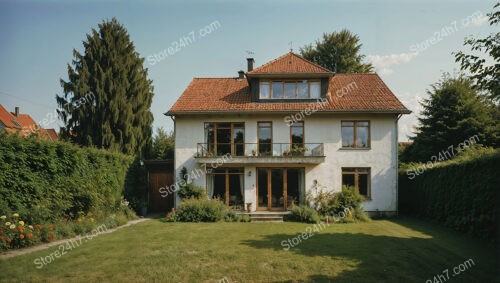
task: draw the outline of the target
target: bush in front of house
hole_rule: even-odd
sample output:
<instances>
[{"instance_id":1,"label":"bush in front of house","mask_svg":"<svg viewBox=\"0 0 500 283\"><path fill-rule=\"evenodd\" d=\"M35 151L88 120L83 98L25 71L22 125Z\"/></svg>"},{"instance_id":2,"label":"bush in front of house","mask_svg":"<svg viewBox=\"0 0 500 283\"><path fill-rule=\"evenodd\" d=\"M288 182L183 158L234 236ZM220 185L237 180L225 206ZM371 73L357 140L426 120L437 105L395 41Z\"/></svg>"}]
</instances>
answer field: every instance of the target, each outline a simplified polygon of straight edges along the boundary
<instances>
[{"instance_id":1,"label":"bush in front of house","mask_svg":"<svg viewBox=\"0 0 500 283\"><path fill-rule=\"evenodd\" d=\"M205 199L207 198L207 194L205 190L199 186L198 186L191 182L192 183L186 184L187 185L181 187L178 193L179 197L184 200L185 199L193 198L198 199Z\"/></svg>"},{"instance_id":2,"label":"bush in front of house","mask_svg":"<svg viewBox=\"0 0 500 283\"><path fill-rule=\"evenodd\" d=\"M293 206L291 210L291 214L285 215L284 218L285 221L293 221L309 223L316 223L320 221L321 219L317 211L314 209L306 205L300 205L298 206Z\"/></svg>"},{"instance_id":3,"label":"bush in front of house","mask_svg":"<svg viewBox=\"0 0 500 283\"><path fill-rule=\"evenodd\" d=\"M215 199L210 200L205 198L200 199L190 198L186 199L181 203L176 211L176 217L178 221L183 222L214 222L223 221L227 215L226 206L224 203L219 200Z\"/></svg>"},{"instance_id":4,"label":"bush in front of house","mask_svg":"<svg viewBox=\"0 0 500 283\"><path fill-rule=\"evenodd\" d=\"M347 223L359 221L369 221L370 219L368 215L364 211L362 207L362 202L366 199L361 195L351 186L343 186L341 192L333 192L329 191L325 192L321 191L315 194L309 193L307 196L307 201L318 213L323 218L328 218L328 221L340 222Z\"/></svg>"}]
</instances>

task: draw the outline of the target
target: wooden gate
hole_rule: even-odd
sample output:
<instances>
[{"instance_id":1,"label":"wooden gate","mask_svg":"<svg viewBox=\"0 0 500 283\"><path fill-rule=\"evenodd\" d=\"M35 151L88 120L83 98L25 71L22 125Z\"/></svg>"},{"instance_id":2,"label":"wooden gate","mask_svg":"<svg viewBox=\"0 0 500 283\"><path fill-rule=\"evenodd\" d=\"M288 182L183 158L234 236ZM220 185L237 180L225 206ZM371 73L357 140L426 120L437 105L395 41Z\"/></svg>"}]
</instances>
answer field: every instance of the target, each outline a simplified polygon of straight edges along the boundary
<instances>
[{"instance_id":1,"label":"wooden gate","mask_svg":"<svg viewBox=\"0 0 500 283\"><path fill-rule=\"evenodd\" d=\"M174 180L173 165L173 160L148 160L144 162L148 170L149 182L149 198L148 213L153 213L166 212L171 210L174 206L174 194L165 194L168 187L172 185ZM160 188L166 188L161 192L160 193Z\"/></svg>"}]
</instances>

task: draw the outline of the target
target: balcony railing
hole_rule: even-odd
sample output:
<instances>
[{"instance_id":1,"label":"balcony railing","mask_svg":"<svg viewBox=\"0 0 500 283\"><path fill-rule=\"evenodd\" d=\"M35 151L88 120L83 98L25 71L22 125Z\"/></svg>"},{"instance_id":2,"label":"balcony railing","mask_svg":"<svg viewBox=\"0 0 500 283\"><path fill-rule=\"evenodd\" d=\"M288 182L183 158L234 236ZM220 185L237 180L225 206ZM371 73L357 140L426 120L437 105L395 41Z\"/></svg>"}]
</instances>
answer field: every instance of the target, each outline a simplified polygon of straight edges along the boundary
<instances>
[{"instance_id":1,"label":"balcony railing","mask_svg":"<svg viewBox=\"0 0 500 283\"><path fill-rule=\"evenodd\" d=\"M198 143L197 150L197 157L216 157L229 154L234 157L324 157L324 148L323 143L303 143L299 144L281 143Z\"/></svg>"}]
</instances>

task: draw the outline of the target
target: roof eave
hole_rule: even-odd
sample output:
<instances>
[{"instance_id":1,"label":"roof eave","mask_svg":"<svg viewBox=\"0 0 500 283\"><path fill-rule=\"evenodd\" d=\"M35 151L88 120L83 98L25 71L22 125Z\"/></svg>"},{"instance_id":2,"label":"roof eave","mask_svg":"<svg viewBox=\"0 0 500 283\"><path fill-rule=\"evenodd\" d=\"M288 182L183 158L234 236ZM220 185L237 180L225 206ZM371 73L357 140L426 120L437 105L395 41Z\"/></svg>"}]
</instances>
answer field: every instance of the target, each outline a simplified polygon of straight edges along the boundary
<instances>
[{"instance_id":1,"label":"roof eave","mask_svg":"<svg viewBox=\"0 0 500 283\"><path fill-rule=\"evenodd\" d=\"M217 110L191 110L187 111L169 111L163 114L167 116L184 115L198 115L219 113L244 114L253 113L257 112L262 113L262 112L272 114L283 114L294 113L302 110L286 110L288 111L280 110L277 111L273 110L223 110L225 111ZM361 109L359 110L319 110L314 113L322 114L333 113L347 113L354 114L358 113L369 114L410 114L413 112L407 109L395 110L365 110Z\"/></svg>"}]
</instances>

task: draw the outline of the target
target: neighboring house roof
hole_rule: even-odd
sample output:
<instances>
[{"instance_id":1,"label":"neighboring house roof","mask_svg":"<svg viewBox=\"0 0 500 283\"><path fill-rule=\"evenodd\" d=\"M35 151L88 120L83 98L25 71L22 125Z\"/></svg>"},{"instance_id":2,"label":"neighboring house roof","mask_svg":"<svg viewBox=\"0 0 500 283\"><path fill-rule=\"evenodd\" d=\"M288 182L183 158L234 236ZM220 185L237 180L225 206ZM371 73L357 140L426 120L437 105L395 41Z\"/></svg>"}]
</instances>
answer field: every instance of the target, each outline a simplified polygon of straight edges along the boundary
<instances>
[{"instance_id":1,"label":"neighboring house roof","mask_svg":"<svg viewBox=\"0 0 500 283\"><path fill-rule=\"evenodd\" d=\"M45 129L48 135L51 140L56 140L58 139L58 135L56 131L54 131L56 130L52 128L50 129Z\"/></svg>"},{"instance_id":2,"label":"neighboring house roof","mask_svg":"<svg viewBox=\"0 0 500 283\"><path fill-rule=\"evenodd\" d=\"M18 124L17 126L15 123L15 117L10 113L0 104L0 121L8 128L20 128Z\"/></svg>"},{"instance_id":3,"label":"neighboring house roof","mask_svg":"<svg viewBox=\"0 0 500 283\"><path fill-rule=\"evenodd\" d=\"M252 102L247 80L238 80L238 78L194 78L181 96L166 114L168 115L207 112L254 112L258 111L277 112L301 111L311 107L312 101L285 102L281 101L273 102ZM318 112L361 112L412 113L397 98L377 74L335 74L329 81L328 93L328 104L324 105Z\"/></svg>"},{"instance_id":4,"label":"neighboring house roof","mask_svg":"<svg viewBox=\"0 0 500 283\"><path fill-rule=\"evenodd\" d=\"M290 52L269 62L253 70L248 72L247 75L262 74L269 74L308 73L318 73L333 74L333 72L327 69L307 60L300 56L292 52Z\"/></svg>"},{"instance_id":5,"label":"neighboring house roof","mask_svg":"<svg viewBox=\"0 0 500 283\"><path fill-rule=\"evenodd\" d=\"M47 138L53 140L57 140L58 138L57 134L53 128L50 134L47 130L40 127L34 127L38 124L29 114L19 114L17 115L13 112L8 112L0 103L0 120L5 126L5 130L9 133L17 133L22 136L28 136L36 131L42 138Z\"/></svg>"}]
</instances>

